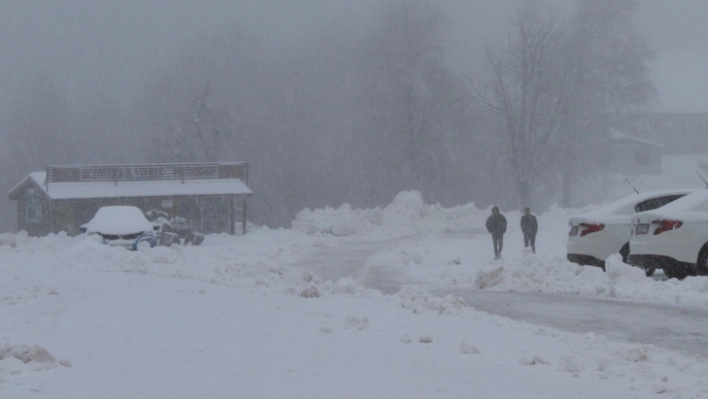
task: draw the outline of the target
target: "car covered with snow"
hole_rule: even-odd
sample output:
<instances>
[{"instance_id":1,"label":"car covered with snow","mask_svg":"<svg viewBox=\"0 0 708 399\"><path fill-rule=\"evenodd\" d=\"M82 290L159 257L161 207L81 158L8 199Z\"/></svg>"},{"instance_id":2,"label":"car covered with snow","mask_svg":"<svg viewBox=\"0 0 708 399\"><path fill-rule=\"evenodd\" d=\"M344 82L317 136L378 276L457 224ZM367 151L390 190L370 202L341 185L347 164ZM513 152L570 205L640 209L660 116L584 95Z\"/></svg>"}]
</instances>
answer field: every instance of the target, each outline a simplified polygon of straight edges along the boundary
<instances>
[{"instance_id":1,"label":"car covered with snow","mask_svg":"<svg viewBox=\"0 0 708 399\"><path fill-rule=\"evenodd\" d=\"M103 243L115 246L120 246L135 250L142 246L155 247L158 243L158 238L155 228L157 226L150 222L139 208L132 206L106 206L100 208L89 222L81 226L81 230L88 235L96 235L100 237Z\"/></svg>"},{"instance_id":2,"label":"car covered with snow","mask_svg":"<svg viewBox=\"0 0 708 399\"><path fill-rule=\"evenodd\" d=\"M632 222L633 228L630 244L630 262L646 270L649 275L656 269L662 269L667 277L682 279L690 275L708 275L708 190L703 190L686 196L659 209L640 213L634 216Z\"/></svg>"},{"instance_id":3,"label":"car covered with snow","mask_svg":"<svg viewBox=\"0 0 708 399\"><path fill-rule=\"evenodd\" d=\"M600 266L605 271L605 260L610 256L617 253L621 254L623 262L628 262L630 250L629 245L632 228L632 217L638 213L656 209L679 199L697 190L684 189L686 190L671 190L655 191L631 195L603 206L593 211L569 218L570 229L567 242L567 260L582 265Z\"/></svg>"},{"instance_id":4,"label":"car covered with snow","mask_svg":"<svg viewBox=\"0 0 708 399\"><path fill-rule=\"evenodd\" d=\"M186 218L178 216L170 216L167 212L160 210L150 210L145 213L146 217L153 223L159 226L159 231L163 233L166 237L168 234L172 236L171 242L174 243L186 245L200 245L204 240L204 235L201 233L194 230L190 221Z\"/></svg>"}]
</instances>

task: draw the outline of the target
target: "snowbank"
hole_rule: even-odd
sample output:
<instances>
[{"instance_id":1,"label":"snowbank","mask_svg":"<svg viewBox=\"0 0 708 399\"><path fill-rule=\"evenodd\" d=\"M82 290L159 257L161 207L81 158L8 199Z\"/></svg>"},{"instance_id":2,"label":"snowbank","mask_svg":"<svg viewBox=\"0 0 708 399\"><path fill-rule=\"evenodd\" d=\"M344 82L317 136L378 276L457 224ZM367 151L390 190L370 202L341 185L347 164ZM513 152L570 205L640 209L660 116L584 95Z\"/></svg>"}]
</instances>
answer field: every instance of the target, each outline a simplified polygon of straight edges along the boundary
<instances>
[{"instance_id":1,"label":"snowbank","mask_svg":"<svg viewBox=\"0 0 708 399\"><path fill-rule=\"evenodd\" d=\"M336 209L330 207L313 210L307 209L300 212L292 224L292 229L310 234L315 234L339 236L365 236L370 239L392 237L434 231L471 229L479 226L484 223L490 212L489 210L480 210L472 203L450 208L444 208L438 204L432 205L424 204L420 192L414 190L399 193L390 204L383 208L367 209L353 209L349 204L345 204Z\"/></svg>"}]
</instances>

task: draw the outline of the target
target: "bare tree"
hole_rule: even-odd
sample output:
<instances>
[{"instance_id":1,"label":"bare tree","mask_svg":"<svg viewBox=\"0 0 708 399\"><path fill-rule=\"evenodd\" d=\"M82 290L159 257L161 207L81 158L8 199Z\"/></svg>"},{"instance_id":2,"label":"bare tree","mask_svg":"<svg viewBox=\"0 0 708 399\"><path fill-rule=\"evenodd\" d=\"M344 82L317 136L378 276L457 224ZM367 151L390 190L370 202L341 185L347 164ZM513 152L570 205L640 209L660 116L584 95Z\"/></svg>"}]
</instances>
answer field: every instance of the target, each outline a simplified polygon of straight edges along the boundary
<instances>
[{"instance_id":1,"label":"bare tree","mask_svg":"<svg viewBox=\"0 0 708 399\"><path fill-rule=\"evenodd\" d=\"M571 206L573 181L595 167L597 158L587 155L600 149L599 143L604 139L610 114L619 113L650 106L656 97L656 90L649 77L648 62L653 58L653 52L632 25L632 17L640 4L635 0L578 0L578 9L570 24L564 46L566 90L563 124L566 139L562 141L560 168L561 172L563 192L562 201L565 206ZM593 147L595 151L587 151Z\"/></svg>"},{"instance_id":2,"label":"bare tree","mask_svg":"<svg viewBox=\"0 0 708 399\"><path fill-rule=\"evenodd\" d=\"M449 122L465 100L459 93L460 84L445 64L443 56L443 37L444 15L438 5L425 0L390 1L384 6L379 24L372 32L367 43L365 69L368 83L359 97L359 109L361 117L360 142L364 149L362 153L371 155L378 170L370 175L381 180L371 188L381 191L381 187L386 187L387 191L418 189L427 195L439 190L439 185L445 178L446 146L446 136L450 131Z\"/></svg>"},{"instance_id":3,"label":"bare tree","mask_svg":"<svg viewBox=\"0 0 708 399\"><path fill-rule=\"evenodd\" d=\"M193 118L194 129L193 133L197 138L205 160L209 162L214 162L220 159L219 154L225 150L224 146L228 144L223 137L227 130L230 119L228 113L214 109L208 103L212 90L209 84L207 84L192 96L192 105L194 113Z\"/></svg>"},{"instance_id":4,"label":"bare tree","mask_svg":"<svg viewBox=\"0 0 708 399\"><path fill-rule=\"evenodd\" d=\"M545 188L550 186L556 171L562 176L563 199L566 206L570 203L572 180L598 160L587 156L589 147L606 138L606 116L608 112L620 111L648 104L654 96L654 88L649 79L647 63L652 54L642 39L631 26L631 17L638 4L633 0L579 0L577 12L568 24L558 24L550 13L544 13L533 3L519 10L514 26L514 33L506 49L500 55L487 51L487 60L493 76L485 90L478 90L478 98L487 109L501 118L505 151L522 205L534 202L534 189L542 178Z\"/></svg>"},{"instance_id":5,"label":"bare tree","mask_svg":"<svg viewBox=\"0 0 708 399\"><path fill-rule=\"evenodd\" d=\"M478 90L478 98L486 109L500 117L503 121L501 126L505 152L520 200L522 204L531 204L536 180L546 172L555 159L555 143L560 137L560 109L564 101L563 79L559 79L561 73L558 59L563 42L563 30L550 15L540 15L539 10L532 5L518 11L514 26L515 30L505 51L499 56L491 50L487 50L487 61L492 73L492 77L485 91Z\"/></svg>"}]
</instances>

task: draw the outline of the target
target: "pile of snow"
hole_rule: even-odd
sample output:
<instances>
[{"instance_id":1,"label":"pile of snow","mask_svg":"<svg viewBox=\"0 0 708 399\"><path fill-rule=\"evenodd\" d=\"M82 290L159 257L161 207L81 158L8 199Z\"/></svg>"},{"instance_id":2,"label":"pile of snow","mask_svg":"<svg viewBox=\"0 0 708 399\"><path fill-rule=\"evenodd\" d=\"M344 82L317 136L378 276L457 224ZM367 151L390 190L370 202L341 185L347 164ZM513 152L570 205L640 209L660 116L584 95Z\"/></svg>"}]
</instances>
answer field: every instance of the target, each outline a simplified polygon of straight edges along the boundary
<instances>
[{"instance_id":1,"label":"pile of snow","mask_svg":"<svg viewBox=\"0 0 708 399\"><path fill-rule=\"evenodd\" d=\"M313 210L307 209L300 212L292 224L292 229L310 234L317 234L339 236L366 236L370 238L384 238L433 231L470 229L478 226L485 221L489 214L489 210L480 210L472 203L450 208L444 208L438 204L432 205L424 204L421 193L414 190L399 193L390 204L383 208L365 209L353 209L349 204L345 204L336 209L330 207Z\"/></svg>"},{"instance_id":2,"label":"pile of snow","mask_svg":"<svg viewBox=\"0 0 708 399\"><path fill-rule=\"evenodd\" d=\"M461 298L452 295L448 295L444 297L436 296L429 293L421 287L409 286L404 286L398 294L394 295L400 300L401 306L406 309L410 309L415 313L419 313L432 312L440 314L458 314L470 306Z\"/></svg>"},{"instance_id":3,"label":"pile of snow","mask_svg":"<svg viewBox=\"0 0 708 399\"><path fill-rule=\"evenodd\" d=\"M71 367L71 363L65 360L57 360L49 351L42 347L37 345L27 345L23 344L17 345L6 344L4 347L0 346L0 366L6 366L11 363L15 363L11 367L16 369L20 363L29 366L33 370L39 370L48 369L59 366Z\"/></svg>"},{"instance_id":4,"label":"pile of snow","mask_svg":"<svg viewBox=\"0 0 708 399\"><path fill-rule=\"evenodd\" d=\"M68 236L64 231L57 234L51 234L41 237L31 237L24 231L16 233L4 233L0 234L0 252L4 249L11 250L14 252L27 252L50 251L60 251L74 245L83 240L83 236L72 237Z\"/></svg>"}]
</instances>

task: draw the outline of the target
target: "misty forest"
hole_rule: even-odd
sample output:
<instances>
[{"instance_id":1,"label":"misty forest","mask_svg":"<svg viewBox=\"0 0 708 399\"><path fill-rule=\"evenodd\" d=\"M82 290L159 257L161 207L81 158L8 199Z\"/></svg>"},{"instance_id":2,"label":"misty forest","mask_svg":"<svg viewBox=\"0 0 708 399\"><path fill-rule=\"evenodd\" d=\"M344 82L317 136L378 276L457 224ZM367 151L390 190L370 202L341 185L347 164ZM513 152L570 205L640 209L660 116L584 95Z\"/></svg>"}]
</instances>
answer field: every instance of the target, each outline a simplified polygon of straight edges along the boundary
<instances>
[{"instance_id":1,"label":"misty forest","mask_svg":"<svg viewBox=\"0 0 708 399\"><path fill-rule=\"evenodd\" d=\"M618 114L651 109L657 96L649 71L653 51L632 22L639 5L635 0L582 0L563 2L517 1L510 7L493 35L481 34L472 26L487 18L482 0L460 10L450 1L403 0L358 2L266 2L257 9L225 15L165 51L156 51L160 59L136 73L134 81L126 82L128 64L115 63L117 74L81 76L87 70L71 71L51 63L35 63L5 85L0 107L0 185L5 193L0 201L0 232L15 229L15 207L6 194L29 173L53 165L248 161L253 200L249 203L252 223L287 227L301 209L331 206L373 207L387 204L399 191L420 190L426 202L449 206L473 202L481 208L494 204L506 209L547 209L553 202L565 206L584 206L584 197L578 194L578 182L592 177L602 157L594 156ZM109 34L94 38L97 47L110 51L109 42L119 40ZM460 29L460 21L469 21L469 29ZM287 21L303 19L294 27Z\"/></svg>"}]
</instances>

